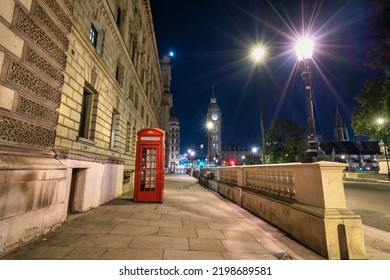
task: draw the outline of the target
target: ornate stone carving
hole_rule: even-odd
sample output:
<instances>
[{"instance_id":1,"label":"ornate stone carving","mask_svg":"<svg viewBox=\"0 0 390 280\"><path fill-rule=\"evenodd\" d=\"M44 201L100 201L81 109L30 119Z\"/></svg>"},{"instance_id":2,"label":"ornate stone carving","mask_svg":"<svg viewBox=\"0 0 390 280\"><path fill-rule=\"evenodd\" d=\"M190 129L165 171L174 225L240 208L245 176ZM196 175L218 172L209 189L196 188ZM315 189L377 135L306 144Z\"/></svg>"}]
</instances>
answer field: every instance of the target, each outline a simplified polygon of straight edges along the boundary
<instances>
[{"instance_id":1,"label":"ornate stone carving","mask_svg":"<svg viewBox=\"0 0 390 280\"><path fill-rule=\"evenodd\" d=\"M42 31L37 24L35 24L33 20L28 17L23 10L19 8L18 11L18 17L16 25L16 28L27 37L34 42L44 51L51 57L61 66L65 69L66 63L67 58L65 53L51 40L49 36Z\"/></svg>"},{"instance_id":2,"label":"ornate stone carving","mask_svg":"<svg viewBox=\"0 0 390 280\"><path fill-rule=\"evenodd\" d=\"M57 18L62 24L66 29L69 33L71 30L71 22L69 18L64 12L61 8L61 6L54 0L44 0L44 1L49 8L50 8Z\"/></svg>"},{"instance_id":3,"label":"ornate stone carving","mask_svg":"<svg viewBox=\"0 0 390 280\"><path fill-rule=\"evenodd\" d=\"M0 140L8 142L20 143L27 144L35 146L48 147L52 148L54 146L55 138L55 130L48 129L29 123L24 122L14 119L10 117L0 115Z\"/></svg>"},{"instance_id":4,"label":"ornate stone carving","mask_svg":"<svg viewBox=\"0 0 390 280\"><path fill-rule=\"evenodd\" d=\"M29 46L27 49L26 61L46 74L52 79L57 82L58 82L61 87L64 81L64 75L49 63L32 49Z\"/></svg>"},{"instance_id":5,"label":"ornate stone carving","mask_svg":"<svg viewBox=\"0 0 390 280\"><path fill-rule=\"evenodd\" d=\"M62 33L62 32L55 22L54 23L51 19L42 7L43 6L37 5L35 12L35 16L42 22L61 43L65 48L67 48L69 44L69 40L67 39L66 35Z\"/></svg>"},{"instance_id":6,"label":"ornate stone carving","mask_svg":"<svg viewBox=\"0 0 390 280\"><path fill-rule=\"evenodd\" d=\"M19 100L17 110L18 112L33 116L41 119L52 124L54 127L57 123L58 119L58 112L50 109L44 106L26 98L22 96L21 96Z\"/></svg>"},{"instance_id":7,"label":"ornate stone carving","mask_svg":"<svg viewBox=\"0 0 390 280\"><path fill-rule=\"evenodd\" d=\"M47 100L55 104L56 107L59 107L61 100L61 92L58 90L52 87L43 81L24 67L15 61L11 59L9 59L8 73L7 74L6 80L16 86L34 94L39 97Z\"/></svg>"},{"instance_id":8,"label":"ornate stone carving","mask_svg":"<svg viewBox=\"0 0 390 280\"><path fill-rule=\"evenodd\" d=\"M74 0L62 0L62 2L67 9L71 14L73 14L74 6Z\"/></svg>"}]
</instances>

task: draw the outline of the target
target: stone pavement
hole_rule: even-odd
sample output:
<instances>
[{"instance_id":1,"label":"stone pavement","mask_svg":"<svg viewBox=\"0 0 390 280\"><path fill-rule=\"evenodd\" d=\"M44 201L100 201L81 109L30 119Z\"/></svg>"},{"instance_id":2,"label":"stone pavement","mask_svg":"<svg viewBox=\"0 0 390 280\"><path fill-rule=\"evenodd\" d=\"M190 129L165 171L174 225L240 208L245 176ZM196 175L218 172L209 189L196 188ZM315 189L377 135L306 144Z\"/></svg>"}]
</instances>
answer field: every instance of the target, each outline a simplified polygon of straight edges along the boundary
<instances>
[{"instance_id":1,"label":"stone pavement","mask_svg":"<svg viewBox=\"0 0 390 280\"><path fill-rule=\"evenodd\" d=\"M123 196L85 213L72 216L61 228L44 236L20 249L5 256L1 259L22 260L36 260L61 259L80 260L84 259L101 260L173 260L177 259L216 260L237 260L248 259L271 260L286 259L309 260L322 260L322 257L289 238L286 234L215 193L197 184L197 180L186 175L166 175L165 179L164 200L163 204L141 203L133 203L129 197ZM364 226L367 254L369 260L390 259L390 233Z\"/></svg>"}]
</instances>

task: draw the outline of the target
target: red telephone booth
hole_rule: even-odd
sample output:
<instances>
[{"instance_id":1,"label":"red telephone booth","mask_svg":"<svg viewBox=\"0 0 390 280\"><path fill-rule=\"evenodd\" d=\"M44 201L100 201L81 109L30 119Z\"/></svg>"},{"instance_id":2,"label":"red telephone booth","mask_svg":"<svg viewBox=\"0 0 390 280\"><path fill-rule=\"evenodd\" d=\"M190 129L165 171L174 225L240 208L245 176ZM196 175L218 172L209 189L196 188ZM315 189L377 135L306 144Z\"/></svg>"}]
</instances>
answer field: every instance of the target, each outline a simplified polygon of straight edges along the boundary
<instances>
[{"instance_id":1,"label":"red telephone booth","mask_svg":"<svg viewBox=\"0 0 390 280\"><path fill-rule=\"evenodd\" d=\"M156 128L148 128L141 130L137 133L138 137L136 157L135 178L134 197L134 201L139 202L163 202L164 177L164 164L165 146L164 142L165 138L165 133L163 130Z\"/></svg>"}]
</instances>

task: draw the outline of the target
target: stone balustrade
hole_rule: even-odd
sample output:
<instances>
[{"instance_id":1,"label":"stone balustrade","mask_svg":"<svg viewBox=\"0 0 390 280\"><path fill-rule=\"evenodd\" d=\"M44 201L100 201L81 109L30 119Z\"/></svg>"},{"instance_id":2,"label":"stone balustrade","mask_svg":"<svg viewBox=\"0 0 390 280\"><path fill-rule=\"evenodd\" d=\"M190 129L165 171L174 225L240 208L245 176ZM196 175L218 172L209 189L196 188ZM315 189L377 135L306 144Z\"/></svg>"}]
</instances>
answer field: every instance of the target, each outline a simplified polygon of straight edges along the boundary
<instances>
[{"instance_id":1,"label":"stone balustrade","mask_svg":"<svg viewBox=\"0 0 390 280\"><path fill-rule=\"evenodd\" d=\"M329 259L365 259L366 257L362 224L360 216L347 209L343 185L343 176L344 164L329 162L318 162L305 164L297 163L285 164L229 167L211 168L201 169L199 181L203 184L218 192L232 201L289 234L292 238L303 244L312 250ZM214 179L202 176L207 171L214 173Z\"/></svg>"}]
</instances>

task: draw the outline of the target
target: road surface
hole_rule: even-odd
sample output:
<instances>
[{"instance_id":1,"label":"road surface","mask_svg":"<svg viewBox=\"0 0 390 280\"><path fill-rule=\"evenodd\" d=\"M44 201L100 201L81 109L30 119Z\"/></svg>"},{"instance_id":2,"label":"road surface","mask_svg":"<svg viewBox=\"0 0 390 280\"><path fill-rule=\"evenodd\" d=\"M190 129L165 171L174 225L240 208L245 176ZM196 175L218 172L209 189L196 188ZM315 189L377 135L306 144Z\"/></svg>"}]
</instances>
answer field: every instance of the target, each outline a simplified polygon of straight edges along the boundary
<instances>
[{"instance_id":1,"label":"road surface","mask_svg":"<svg viewBox=\"0 0 390 280\"><path fill-rule=\"evenodd\" d=\"M347 208L360 215L362 219L363 224L379 229L390 232L390 184L363 182L344 181L344 186Z\"/></svg>"}]
</instances>

